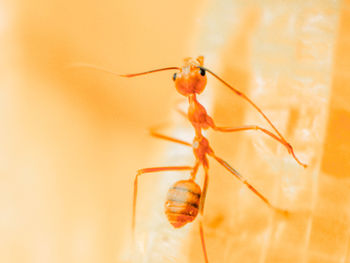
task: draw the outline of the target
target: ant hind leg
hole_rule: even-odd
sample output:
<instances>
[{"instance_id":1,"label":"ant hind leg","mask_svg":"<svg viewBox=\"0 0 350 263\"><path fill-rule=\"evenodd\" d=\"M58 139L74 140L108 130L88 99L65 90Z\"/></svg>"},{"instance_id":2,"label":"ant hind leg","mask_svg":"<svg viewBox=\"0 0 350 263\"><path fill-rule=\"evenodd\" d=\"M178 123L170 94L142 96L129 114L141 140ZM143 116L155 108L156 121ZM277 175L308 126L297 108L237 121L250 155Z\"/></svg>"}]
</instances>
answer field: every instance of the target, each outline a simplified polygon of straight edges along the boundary
<instances>
[{"instance_id":1,"label":"ant hind leg","mask_svg":"<svg viewBox=\"0 0 350 263\"><path fill-rule=\"evenodd\" d=\"M137 195L138 187L138 180L139 176L147 173L151 173L167 171L177 171L192 170L195 168L191 166L169 166L167 167L154 167L142 169L138 170L134 180L133 200L133 205L132 224L132 234L134 239L135 226L136 210Z\"/></svg>"},{"instance_id":2,"label":"ant hind leg","mask_svg":"<svg viewBox=\"0 0 350 263\"><path fill-rule=\"evenodd\" d=\"M203 253L204 255L205 263L209 263L208 257L207 254L205 241L204 237L204 233L202 223L202 215L200 215L199 225L199 229L201 241Z\"/></svg>"},{"instance_id":3,"label":"ant hind leg","mask_svg":"<svg viewBox=\"0 0 350 263\"><path fill-rule=\"evenodd\" d=\"M204 235L202 220L203 218L204 205L207 191L208 183L208 167L204 166L205 176L204 178L203 189L200 201L199 210L200 215L199 216L199 230L201 242L204 258L206 263L209 263L207 252Z\"/></svg>"},{"instance_id":4,"label":"ant hind leg","mask_svg":"<svg viewBox=\"0 0 350 263\"><path fill-rule=\"evenodd\" d=\"M267 205L275 211L284 215L288 215L288 211L283 209L281 209L272 205L269 200L256 189L237 171L227 163L227 162L213 154L211 154L212 157L223 166L233 175L243 183L255 194Z\"/></svg>"}]
</instances>

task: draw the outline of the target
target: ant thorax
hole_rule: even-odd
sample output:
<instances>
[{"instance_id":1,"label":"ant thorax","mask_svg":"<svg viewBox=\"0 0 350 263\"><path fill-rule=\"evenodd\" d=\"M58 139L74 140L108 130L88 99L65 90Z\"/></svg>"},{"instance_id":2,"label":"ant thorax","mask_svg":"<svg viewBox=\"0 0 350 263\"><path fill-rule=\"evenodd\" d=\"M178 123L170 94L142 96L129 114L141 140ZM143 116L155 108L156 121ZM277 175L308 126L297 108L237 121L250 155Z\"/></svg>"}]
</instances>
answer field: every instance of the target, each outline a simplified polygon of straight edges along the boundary
<instances>
[{"instance_id":1,"label":"ant thorax","mask_svg":"<svg viewBox=\"0 0 350 263\"><path fill-rule=\"evenodd\" d=\"M207 129L214 126L214 123L212 119L207 113L205 107L198 102L195 95L191 95L190 97L189 95L189 102L188 113L187 111L188 118L191 123L196 130L205 129Z\"/></svg>"}]
</instances>

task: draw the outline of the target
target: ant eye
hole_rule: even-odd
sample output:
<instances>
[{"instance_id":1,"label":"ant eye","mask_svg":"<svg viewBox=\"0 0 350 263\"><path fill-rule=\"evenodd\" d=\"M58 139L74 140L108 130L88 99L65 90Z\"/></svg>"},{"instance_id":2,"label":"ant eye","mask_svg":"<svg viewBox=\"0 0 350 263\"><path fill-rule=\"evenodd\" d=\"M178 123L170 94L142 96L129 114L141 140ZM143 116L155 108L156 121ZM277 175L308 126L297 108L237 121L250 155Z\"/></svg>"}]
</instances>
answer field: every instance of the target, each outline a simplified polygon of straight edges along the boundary
<instances>
[{"instance_id":1,"label":"ant eye","mask_svg":"<svg viewBox=\"0 0 350 263\"><path fill-rule=\"evenodd\" d=\"M206 73L204 69L202 68L200 68L200 74L203 76L205 76L205 72Z\"/></svg>"},{"instance_id":2,"label":"ant eye","mask_svg":"<svg viewBox=\"0 0 350 263\"><path fill-rule=\"evenodd\" d=\"M177 80L176 79L177 73L174 73L173 77L173 81Z\"/></svg>"}]
</instances>

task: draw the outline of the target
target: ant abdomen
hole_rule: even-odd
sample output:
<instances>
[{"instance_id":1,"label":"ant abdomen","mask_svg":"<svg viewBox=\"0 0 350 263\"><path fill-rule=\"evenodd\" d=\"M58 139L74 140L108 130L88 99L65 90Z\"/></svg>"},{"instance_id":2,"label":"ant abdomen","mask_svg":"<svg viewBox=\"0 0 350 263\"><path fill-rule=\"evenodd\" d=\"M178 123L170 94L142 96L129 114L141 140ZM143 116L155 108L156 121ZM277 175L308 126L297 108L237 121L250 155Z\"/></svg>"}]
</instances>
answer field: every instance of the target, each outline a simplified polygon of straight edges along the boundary
<instances>
[{"instance_id":1,"label":"ant abdomen","mask_svg":"<svg viewBox=\"0 0 350 263\"><path fill-rule=\"evenodd\" d=\"M168 220L175 228L179 228L183 226L188 223L192 222L196 217L198 213L199 207L200 202L201 190L200 186L190 179L191 180L182 180L175 183L169 190L167 196L167 200L165 204L165 213L167 216Z\"/></svg>"}]
</instances>

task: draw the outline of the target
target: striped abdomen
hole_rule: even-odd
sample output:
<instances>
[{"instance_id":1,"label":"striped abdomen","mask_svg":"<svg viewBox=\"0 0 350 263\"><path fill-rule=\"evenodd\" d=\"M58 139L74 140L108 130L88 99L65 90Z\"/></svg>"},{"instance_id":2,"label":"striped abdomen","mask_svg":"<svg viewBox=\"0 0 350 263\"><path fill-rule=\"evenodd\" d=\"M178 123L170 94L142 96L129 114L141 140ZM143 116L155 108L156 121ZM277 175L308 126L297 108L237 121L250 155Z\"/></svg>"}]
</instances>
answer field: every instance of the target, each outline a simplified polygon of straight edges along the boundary
<instances>
[{"instance_id":1,"label":"striped abdomen","mask_svg":"<svg viewBox=\"0 0 350 263\"><path fill-rule=\"evenodd\" d=\"M179 228L192 221L197 217L200 201L201 190L198 184L197 184L192 180L183 180L175 183L169 190L167 196L167 200L165 204L165 213L169 221L175 228Z\"/></svg>"}]
</instances>

